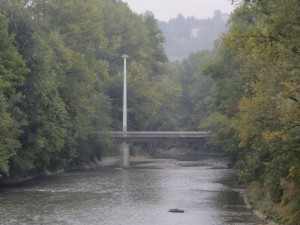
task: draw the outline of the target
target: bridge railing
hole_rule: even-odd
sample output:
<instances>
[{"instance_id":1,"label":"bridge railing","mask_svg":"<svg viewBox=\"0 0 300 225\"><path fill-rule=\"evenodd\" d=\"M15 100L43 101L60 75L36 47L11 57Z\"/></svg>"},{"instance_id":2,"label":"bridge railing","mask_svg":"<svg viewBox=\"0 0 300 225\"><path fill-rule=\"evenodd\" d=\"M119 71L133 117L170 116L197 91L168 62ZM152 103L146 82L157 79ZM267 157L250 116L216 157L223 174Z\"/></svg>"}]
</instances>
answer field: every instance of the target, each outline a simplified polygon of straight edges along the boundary
<instances>
[{"instance_id":1,"label":"bridge railing","mask_svg":"<svg viewBox=\"0 0 300 225\"><path fill-rule=\"evenodd\" d=\"M207 131L129 131L125 132L117 131L111 131L109 132L99 132L99 137L102 138L106 137L111 138L118 140L135 141L137 142L142 141L165 141L169 140L174 141L178 140L193 141L201 141L205 138L211 137L211 133Z\"/></svg>"}]
</instances>

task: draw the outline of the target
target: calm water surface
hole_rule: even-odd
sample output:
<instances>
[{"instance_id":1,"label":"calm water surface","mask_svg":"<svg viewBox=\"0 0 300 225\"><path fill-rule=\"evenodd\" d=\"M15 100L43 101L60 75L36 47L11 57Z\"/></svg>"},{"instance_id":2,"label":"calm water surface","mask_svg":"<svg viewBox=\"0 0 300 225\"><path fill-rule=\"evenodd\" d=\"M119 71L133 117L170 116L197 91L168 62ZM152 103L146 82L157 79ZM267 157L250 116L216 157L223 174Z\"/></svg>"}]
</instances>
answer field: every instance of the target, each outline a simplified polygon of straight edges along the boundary
<instances>
[{"instance_id":1,"label":"calm water surface","mask_svg":"<svg viewBox=\"0 0 300 225\"><path fill-rule=\"evenodd\" d=\"M86 171L75 171L34 180L13 188L9 188L0 190L0 224L7 225L15 224L30 225L54 224L71 225L227 225L258 224L263 223L245 207L242 196L238 191L234 191L232 184L236 178L234 171L225 168L223 160L217 157L203 155L187 161L161 161L145 164L135 163L131 169L127 170L115 168L102 168ZM168 213L171 208L185 209L185 213Z\"/></svg>"}]
</instances>

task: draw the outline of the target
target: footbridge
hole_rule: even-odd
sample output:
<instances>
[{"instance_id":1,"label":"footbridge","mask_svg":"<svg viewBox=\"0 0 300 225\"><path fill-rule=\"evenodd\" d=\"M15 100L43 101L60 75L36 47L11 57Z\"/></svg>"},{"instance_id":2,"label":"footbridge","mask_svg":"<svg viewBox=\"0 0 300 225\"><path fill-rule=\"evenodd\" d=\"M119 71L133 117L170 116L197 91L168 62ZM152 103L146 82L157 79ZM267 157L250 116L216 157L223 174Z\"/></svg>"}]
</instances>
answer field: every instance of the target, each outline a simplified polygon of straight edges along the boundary
<instances>
[{"instance_id":1,"label":"footbridge","mask_svg":"<svg viewBox=\"0 0 300 225\"><path fill-rule=\"evenodd\" d=\"M130 153L129 144L131 142L166 142L170 141L191 142L201 142L205 139L210 137L210 132L202 131L122 131L124 132L119 131L111 132L102 132L98 133L99 140L102 140L106 138L110 138L115 140L119 143L120 161L120 166L124 168L129 168L129 157Z\"/></svg>"},{"instance_id":2,"label":"footbridge","mask_svg":"<svg viewBox=\"0 0 300 225\"><path fill-rule=\"evenodd\" d=\"M127 72L126 67L128 55L125 54L121 56L124 60L124 64L123 95L123 131L111 132L113 131L107 132L100 132L97 134L102 141L106 137L114 139L120 143L119 147L120 151L120 159L121 167L125 168L129 168L129 142L139 142L176 141L195 142L199 142L206 138L210 136L210 132L196 131L127 131Z\"/></svg>"},{"instance_id":3,"label":"footbridge","mask_svg":"<svg viewBox=\"0 0 300 225\"><path fill-rule=\"evenodd\" d=\"M115 139L115 140L120 142L124 141L131 142L157 142L174 141L195 142L199 142L203 141L203 139L210 137L210 132L204 131L128 131L124 132L118 131L114 131L116 132L100 132L99 135L100 138L104 138L107 137Z\"/></svg>"}]
</instances>

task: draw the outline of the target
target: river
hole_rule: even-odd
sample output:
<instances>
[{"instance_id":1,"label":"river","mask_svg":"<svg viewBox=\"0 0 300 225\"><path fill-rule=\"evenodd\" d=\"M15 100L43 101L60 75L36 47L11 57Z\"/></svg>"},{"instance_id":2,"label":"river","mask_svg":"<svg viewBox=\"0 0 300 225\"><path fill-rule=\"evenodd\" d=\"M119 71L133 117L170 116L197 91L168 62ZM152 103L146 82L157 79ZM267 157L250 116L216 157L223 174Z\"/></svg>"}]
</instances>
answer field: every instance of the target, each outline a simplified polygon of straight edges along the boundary
<instances>
[{"instance_id":1,"label":"river","mask_svg":"<svg viewBox=\"0 0 300 225\"><path fill-rule=\"evenodd\" d=\"M73 171L33 180L21 184L15 187L0 189L0 225L52 225L56 224L67 225L252 225L264 223L249 211L245 206L242 195L239 191L234 189L234 184L237 178L234 171L226 168L226 163L222 157L203 155L205 154L179 160L170 159L166 160L161 159L132 162L132 169L125 170L112 167L105 167L82 171ZM172 208L184 209L184 213L171 213L167 211Z\"/></svg>"}]
</instances>

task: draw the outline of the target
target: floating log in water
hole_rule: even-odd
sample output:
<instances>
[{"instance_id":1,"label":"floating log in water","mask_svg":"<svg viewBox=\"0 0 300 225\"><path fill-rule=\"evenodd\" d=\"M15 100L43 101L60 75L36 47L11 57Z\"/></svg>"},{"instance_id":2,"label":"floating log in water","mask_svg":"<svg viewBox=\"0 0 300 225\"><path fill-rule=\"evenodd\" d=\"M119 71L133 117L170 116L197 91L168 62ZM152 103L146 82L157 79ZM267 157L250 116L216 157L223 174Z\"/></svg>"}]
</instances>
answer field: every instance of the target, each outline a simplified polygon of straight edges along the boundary
<instances>
[{"instance_id":1,"label":"floating log in water","mask_svg":"<svg viewBox=\"0 0 300 225\"><path fill-rule=\"evenodd\" d=\"M179 209L177 208L173 208L175 209L171 209L167 212L178 213L184 213L184 210Z\"/></svg>"}]
</instances>

